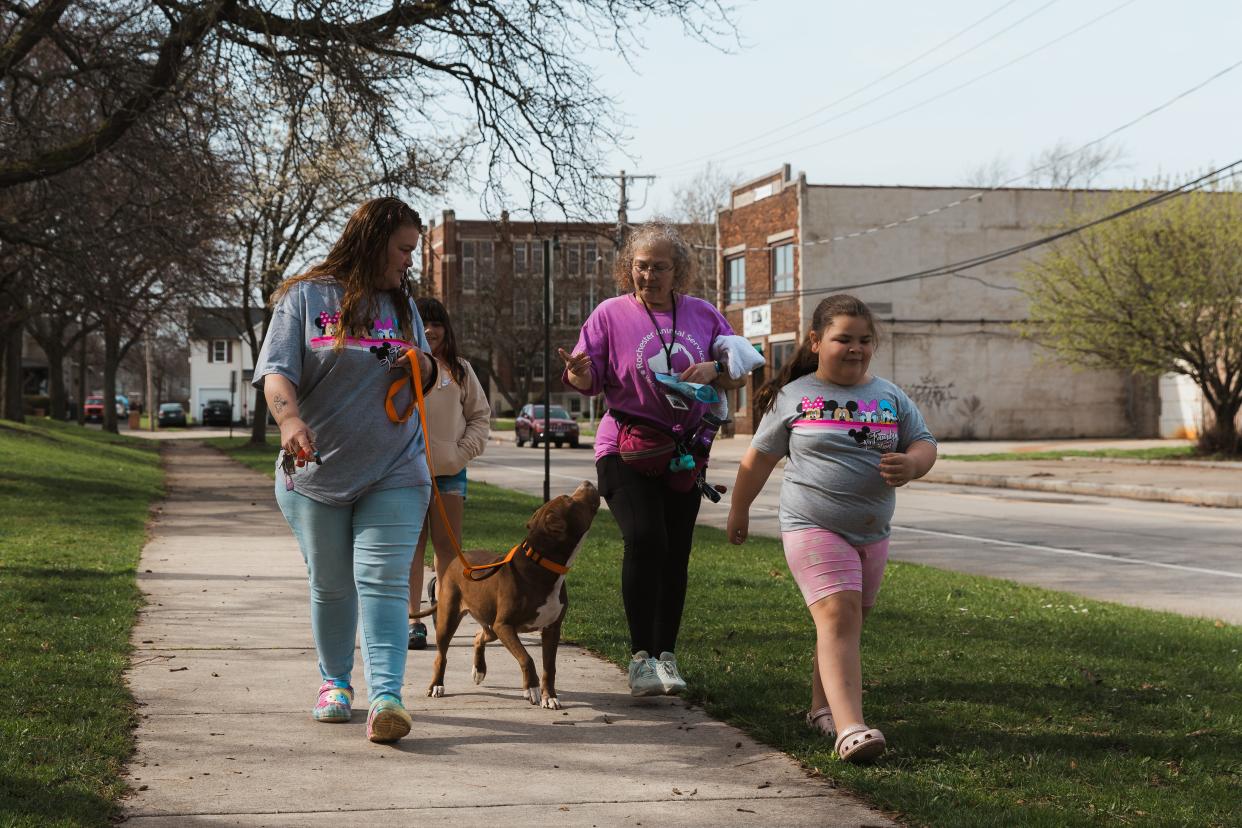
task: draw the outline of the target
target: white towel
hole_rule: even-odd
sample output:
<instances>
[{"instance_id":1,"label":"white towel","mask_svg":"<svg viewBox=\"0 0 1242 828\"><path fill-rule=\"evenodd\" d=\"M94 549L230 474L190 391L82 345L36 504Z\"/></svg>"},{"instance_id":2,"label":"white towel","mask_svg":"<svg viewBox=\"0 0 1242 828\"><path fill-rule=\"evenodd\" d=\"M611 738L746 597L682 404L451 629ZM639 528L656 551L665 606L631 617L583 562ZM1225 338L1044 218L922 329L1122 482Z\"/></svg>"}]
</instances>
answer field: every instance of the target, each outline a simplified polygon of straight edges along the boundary
<instances>
[{"instance_id":1,"label":"white towel","mask_svg":"<svg viewBox=\"0 0 1242 828\"><path fill-rule=\"evenodd\" d=\"M760 367L765 366L765 359L745 337L734 335L716 337L712 344L711 349L713 357L725 364L732 380L736 380Z\"/></svg>"},{"instance_id":2,"label":"white towel","mask_svg":"<svg viewBox=\"0 0 1242 828\"><path fill-rule=\"evenodd\" d=\"M745 337L734 335L716 337L712 344L711 351L714 358L721 361L725 365L731 379L736 380L765 365L765 359ZM727 398L723 393L719 401L710 407L710 412L723 421L727 421L729 412Z\"/></svg>"}]
</instances>

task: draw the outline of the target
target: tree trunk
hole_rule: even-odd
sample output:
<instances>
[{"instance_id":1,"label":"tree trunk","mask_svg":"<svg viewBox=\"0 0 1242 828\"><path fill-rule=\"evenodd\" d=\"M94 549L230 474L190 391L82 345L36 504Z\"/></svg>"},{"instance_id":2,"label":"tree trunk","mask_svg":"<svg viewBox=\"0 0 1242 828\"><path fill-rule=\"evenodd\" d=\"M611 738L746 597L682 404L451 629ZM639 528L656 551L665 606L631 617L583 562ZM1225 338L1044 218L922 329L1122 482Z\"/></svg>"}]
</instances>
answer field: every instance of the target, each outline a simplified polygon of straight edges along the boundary
<instances>
[{"instance_id":1,"label":"tree trunk","mask_svg":"<svg viewBox=\"0 0 1242 828\"><path fill-rule=\"evenodd\" d=\"M104 378L102 399L103 409L103 430L113 433L119 433L116 409L116 391L117 371L120 360L120 338L119 321L106 319L103 327L104 337Z\"/></svg>"},{"instance_id":2,"label":"tree trunk","mask_svg":"<svg viewBox=\"0 0 1242 828\"><path fill-rule=\"evenodd\" d=\"M1212 412L1214 422L1203 429L1198 441L1198 448L1200 452L1214 454L1237 455L1242 454L1242 447L1237 426L1237 418L1242 406L1242 400L1234 399L1211 404Z\"/></svg>"},{"instance_id":3,"label":"tree trunk","mask_svg":"<svg viewBox=\"0 0 1242 828\"><path fill-rule=\"evenodd\" d=\"M79 352L77 401L76 420L79 426L85 426L85 414L84 409L87 392L87 335L83 334L79 345Z\"/></svg>"},{"instance_id":4,"label":"tree trunk","mask_svg":"<svg viewBox=\"0 0 1242 828\"><path fill-rule=\"evenodd\" d=\"M67 391L64 373L64 365L66 350L59 341L49 341L42 344L48 361L49 399L49 414L52 419L59 421L66 419L67 405Z\"/></svg>"},{"instance_id":5,"label":"tree trunk","mask_svg":"<svg viewBox=\"0 0 1242 828\"><path fill-rule=\"evenodd\" d=\"M24 423L22 360L23 334L23 324L10 324L5 335L4 360L3 418Z\"/></svg>"}]
</instances>

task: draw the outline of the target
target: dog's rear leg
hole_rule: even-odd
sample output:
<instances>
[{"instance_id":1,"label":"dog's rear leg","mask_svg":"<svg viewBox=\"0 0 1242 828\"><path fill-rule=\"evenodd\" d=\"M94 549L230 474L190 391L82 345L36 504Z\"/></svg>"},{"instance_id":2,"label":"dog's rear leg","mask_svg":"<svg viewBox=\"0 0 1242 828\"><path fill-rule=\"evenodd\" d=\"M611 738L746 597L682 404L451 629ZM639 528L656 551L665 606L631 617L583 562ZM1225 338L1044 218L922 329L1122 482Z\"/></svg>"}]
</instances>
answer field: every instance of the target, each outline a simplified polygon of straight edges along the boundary
<instances>
[{"instance_id":1,"label":"dog's rear leg","mask_svg":"<svg viewBox=\"0 0 1242 828\"><path fill-rule=\"evenodd\" d=\"M449 590L442 590L441 603L437 606L436 621L436 636L437 654L434 664L432 681L428 688L427 695L431 697L443 697L445 693L444 688L444 679L449 645L466 612L461 609L460 595Z\"/></svg>"},{"instance_id":2,"label":"dog's rear leg","mask_svg":"<svg viewBox=\"0 0 1242 828\"><path fill-rule=\"evenodd\" d=\"M540 686L541 703L544 708L551 709L561 709L555 688L556 670L556 660L561 630L561 620L564 616L562 612L561 618L542 629L541 634L543 669L543 674Z\"/></svg>"},{"instance_id":3,"label":"dog's rear leg","mask_svg":"<svg viewBox=\"0 0 1242 828\"><path fill-rule=\"evenodd\" d=\"M517 661L521 669L523 677L523 695L531 703L536 705L540 704L539 693L536 688L538 677L534 662L519 638L516 630L512 625L496 623L492 626L495 634Z\"/></svg>"},{"instance_id":4,"label":"dog's rear leg","mask_svg":"<svg viewBox=\"0 0 1242 828\"><path fill-rule=\"evenodd\" d=\"M484 647L487 643L496 640L496 634L488 627L484 627L476 633L474 641L474 664L472 674L475 685L482 684L487 672Z\"/></svg>"}]
</instances>

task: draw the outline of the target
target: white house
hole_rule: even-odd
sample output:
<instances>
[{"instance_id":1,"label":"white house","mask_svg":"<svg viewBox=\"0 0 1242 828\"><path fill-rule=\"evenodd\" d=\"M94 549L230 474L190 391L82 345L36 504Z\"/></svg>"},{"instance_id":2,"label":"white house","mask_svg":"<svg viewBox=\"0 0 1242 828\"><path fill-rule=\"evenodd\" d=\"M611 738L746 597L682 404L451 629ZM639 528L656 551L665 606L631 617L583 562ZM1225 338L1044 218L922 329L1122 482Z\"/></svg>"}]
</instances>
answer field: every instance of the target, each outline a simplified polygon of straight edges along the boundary
<instances>
[{"instance_id":1,"label":"white house","mask_svg":"<svg viewBox=\"0 0 1242 828\"><path fill-rule=\"evenodd\" d=\"M197 307L191 309L189 318L190 338L190 416L200 421L205 404L212 399L230 401L235 422L248 423L254 410L256 390L250 385L253 374L253 359L248 342L243 337L243 313L241 308ZM262 323L261 310L251 309L249 326L260 329Z\"/></svg>"}]
</instances>

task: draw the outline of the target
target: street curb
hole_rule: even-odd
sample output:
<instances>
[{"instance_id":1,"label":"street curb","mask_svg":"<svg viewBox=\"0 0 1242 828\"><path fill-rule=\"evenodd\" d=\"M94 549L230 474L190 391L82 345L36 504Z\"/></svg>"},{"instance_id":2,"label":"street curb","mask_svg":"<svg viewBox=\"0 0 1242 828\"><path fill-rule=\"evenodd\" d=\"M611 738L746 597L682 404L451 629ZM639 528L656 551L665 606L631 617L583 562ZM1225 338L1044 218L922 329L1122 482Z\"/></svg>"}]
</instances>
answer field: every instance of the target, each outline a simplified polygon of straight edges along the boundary
<instances>
[{"instance_id":1,"label":"street curb","mask_svg":"<svg viewBox=\"0 0 1242 828\"><path fill-rule=\"evenodd\" d=\"M1037 479L999 475L956 473L933 473L921 478L921 482L1049 492L1068 494L1089 495L1227 508L1242 508L1242 493L1206 490L1185 490L1141 485L1092 483L1051 478Z\"/></svg>"},{"instance_id":2,"label":"street curb","mask_svg":"<svg viewBox=\"0 0 1242 828\"><path fill-rule=\"evenodd\" d=\"M1087 457L1070 455L1061 457L1059 461L1087 462L1136 465L1173 466L1192 468L1211 468L1242 471L1242 461L1213 461L1173 460L1130 458L1104 457Z\"/></svg>"}]
</instances>

